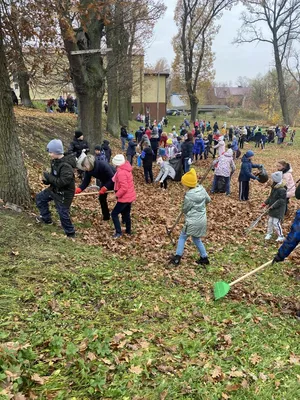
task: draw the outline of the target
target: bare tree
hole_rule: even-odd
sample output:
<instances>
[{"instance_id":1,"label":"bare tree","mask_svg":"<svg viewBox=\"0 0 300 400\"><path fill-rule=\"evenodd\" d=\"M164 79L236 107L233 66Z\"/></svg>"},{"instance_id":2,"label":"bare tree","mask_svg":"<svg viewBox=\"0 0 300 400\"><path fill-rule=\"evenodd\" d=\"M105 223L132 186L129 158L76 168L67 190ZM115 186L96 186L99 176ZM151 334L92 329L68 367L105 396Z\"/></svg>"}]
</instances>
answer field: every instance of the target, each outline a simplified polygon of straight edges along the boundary
<instances>
[{"instance_id":1,"label":"bare tree","mask_svg":"<svg viewBox=\"0 0 300 400\"><path fill-rule=\"evenodd\" d=\"M0 197L5 201L14 203L19 205L28 206L30 202L30 194L26 170L22 156L22 152L19 140L15 130L15 120L8 73L6 60L3 43L3 34L1 18L1 9L0 11L0 93L0 183Z\"/></svg>"},{"instance_id":2,"label":"bare tree","mask_svg":"<svg viewBox=\"0 0 300 400\"><path fill-rule=\"evenodd\" d=\"M216 19L221 15L222 11L232 6L237 1L231 0L178 0L175 12L175 19L178 29L178 33L173 40L173 45L175 52L179 57L177 57L178 63L182 65L184 70L184 77L186 89L189 98L191 109L191 119L195 120L197 116L197 112L199 100L197 92L198 81L203 69L206 53L211 53L211 49L212 39L219 28L215 24Z\"/></svg>"},{"instance_id":3,"label":"bare tree","mask_svg":"<svg viewBox=\"0 0 300 400\"><path fill-rule=\"evenodd\" d=\"M268 43L273 46L274 57L277 74L279 92L281 109L284 121L287 125L291 123L289 113L288 103L285 84L283 63L288 54L288 52L293 43L298 37L300 33L300 4L299 0L248 0L243 2L249 11L242 13L241 17L243 24L239 31L238 36L235 42L240 44L242 43L263 42Z\"/></svg>"}]
</instances>

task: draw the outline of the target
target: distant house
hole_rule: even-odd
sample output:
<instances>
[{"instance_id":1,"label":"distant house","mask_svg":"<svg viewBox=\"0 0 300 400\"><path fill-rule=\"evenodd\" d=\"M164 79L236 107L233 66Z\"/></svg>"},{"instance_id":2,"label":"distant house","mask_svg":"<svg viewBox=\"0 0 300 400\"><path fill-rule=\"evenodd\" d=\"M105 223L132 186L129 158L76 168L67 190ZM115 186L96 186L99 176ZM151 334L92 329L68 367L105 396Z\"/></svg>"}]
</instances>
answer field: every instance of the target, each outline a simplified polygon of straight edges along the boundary
<instances>
[{"instance_id":1,"label":"distant house","mask_svg":"<svg viewBox=\"0 0 300 400\"><path fill-rule=\"evenodd\" d=\"M251 88L238 86L239 87L211 87L208 94L208 100L209 104L220 105L225 105L231 108L238 107L245 107L247 101L251 93Z\"/></svg>"}]
</instances>

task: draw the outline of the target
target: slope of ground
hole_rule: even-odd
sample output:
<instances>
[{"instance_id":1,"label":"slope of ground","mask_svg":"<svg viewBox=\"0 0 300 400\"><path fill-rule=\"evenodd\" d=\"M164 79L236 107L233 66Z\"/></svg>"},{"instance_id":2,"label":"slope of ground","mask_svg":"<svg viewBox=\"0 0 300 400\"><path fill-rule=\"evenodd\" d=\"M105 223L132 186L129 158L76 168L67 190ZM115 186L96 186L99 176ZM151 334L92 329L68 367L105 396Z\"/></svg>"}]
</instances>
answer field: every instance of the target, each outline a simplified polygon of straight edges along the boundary
<instances>
[{"instance_id":1,"label":"slope of ground","mask_svg":"<svg viewBox=\"0 0 300 400\"><path fill-rule=\"evenodd\" d=\"M32 217L0 209L0 270L1 278L0 301L0 377L3 399L148 399L295 399L299 397L299 323L293 316L299 304L299 252L295 251L287 262L270 267L233 288L224 300L213 302L212 284L221 279L229 282L273 257L278 246L275 242L264 243L265 220L247 237L243 231L261 212L260 205L269 193L269 187L255 182L251 184L251 200L246 204L238 202L237 173L233 177L232 196L214 195L208 209L208 236L204 239L211 263L207 270L200 269L195 262L197 254L192 244L187 244L182 264L178 268L168 269L167 258L175 251L166 234L165 225L171 226L180 208L184 193L180 183L171 183L167 192L160 191L157 186L145 185L141 169L134 167L134 175L138 198L133 208L133 237L113 241L113 224L101 221L98 200L92 196L75 198L72 213L79 237L75 243L66 239L58 226L36 226ZM67 143L76 123L71 116L36 115L31 117L18 115L24 152L28 154L29 176L34 192L40 189L39 174L45 167L44 146L53 136L53 128L64 131L63 140ZM299 154L299 137L294 147L271 145L265 150L256 150L255 162L264 164L269 172L274 171L276 160L284 158L292 163L295 177L300 177ZM283 229L287 233L298 203L293 200ZM201 161L195 166L200 177L210 162ZM209 189L212 178L211 173L204 184ZM109 202L111 207L116 203L111 193ZM119 142L112 140L116 155ZM173 234L176 240L180 231L179 226Z\"/></svg>"}]
</instances>

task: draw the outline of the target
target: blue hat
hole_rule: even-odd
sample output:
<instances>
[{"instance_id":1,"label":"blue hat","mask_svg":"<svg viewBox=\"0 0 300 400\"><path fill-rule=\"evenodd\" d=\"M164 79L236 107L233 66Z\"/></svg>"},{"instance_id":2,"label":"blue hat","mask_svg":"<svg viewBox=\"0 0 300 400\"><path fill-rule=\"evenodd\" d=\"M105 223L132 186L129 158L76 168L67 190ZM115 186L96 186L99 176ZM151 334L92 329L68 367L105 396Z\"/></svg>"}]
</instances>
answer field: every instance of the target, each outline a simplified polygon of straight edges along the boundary
<instances>
[{"instance_id":1,"label":"blue hat","mask_svg":"<svg viewBox=\"0 0 300 400\"><path fill-rule=\"evenodd\" d=\"M254 156L254 152L252 150L248 150L245 155L247 158L253 157Z\"/></svg>"},{"instance_id":2,"label":"blue hat","mask_svg":"<svg viewBox=\"0 0 300 400\"><path fill-rule=\"evenodd\" d=\"M54 139L49 142L47 146L47 151L50 153L52 153L60 155L64 154L64 150L63 146L62 141L58 139Z\"/></svg>"},{"instance_id":3,"label":"blue hat","mask_svg":"<svg viewBox=\"0 0 300 400\"><path fill-rule=\"evenodd\" d=\"M128 140L134 139L133 138L135 137L131 134L128 134L128 138L127 136Z\"/></svg>"}]
</instances>

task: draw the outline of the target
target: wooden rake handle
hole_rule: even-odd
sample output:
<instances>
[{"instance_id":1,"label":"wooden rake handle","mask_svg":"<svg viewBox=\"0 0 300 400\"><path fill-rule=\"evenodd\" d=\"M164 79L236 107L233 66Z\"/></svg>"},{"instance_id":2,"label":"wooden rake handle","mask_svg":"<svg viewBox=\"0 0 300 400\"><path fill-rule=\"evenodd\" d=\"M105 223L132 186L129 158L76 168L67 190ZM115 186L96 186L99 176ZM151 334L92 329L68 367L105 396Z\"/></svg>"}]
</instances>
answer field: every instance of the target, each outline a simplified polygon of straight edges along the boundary
<instances>
[{"instance_id":1,"label":"wooden rake handle","mask_svg":"<svg viewBox=\"0 0 300 400\"><path fill-rule=\"evenodd\" d=\"M241 281L254 274L260 270L271 264L273 260L271 260L266 263L258 267L252 271L248 273L234 281L229 284L230 288L231 287L237 283Z\"/></svg>"},{"instance_id":2,"label":"wooden rake handle","mask_svg":"<svg viewBox=\"0 0 300 400\"><path fill-rule=\"evenodd\" d=\"M95 195L99 195L99 194L98 190L97 192L88 192L77 194L76 193L75 197L88 196ZM114 192L112 189L111 191L107 191L106 193L114 193Z\"/></svg>"}]
</instances>

